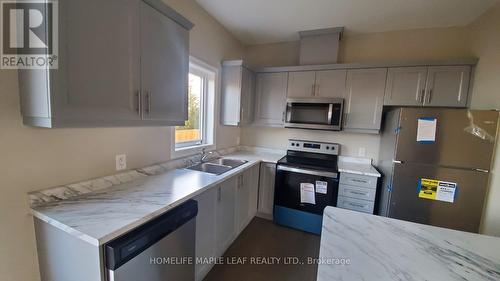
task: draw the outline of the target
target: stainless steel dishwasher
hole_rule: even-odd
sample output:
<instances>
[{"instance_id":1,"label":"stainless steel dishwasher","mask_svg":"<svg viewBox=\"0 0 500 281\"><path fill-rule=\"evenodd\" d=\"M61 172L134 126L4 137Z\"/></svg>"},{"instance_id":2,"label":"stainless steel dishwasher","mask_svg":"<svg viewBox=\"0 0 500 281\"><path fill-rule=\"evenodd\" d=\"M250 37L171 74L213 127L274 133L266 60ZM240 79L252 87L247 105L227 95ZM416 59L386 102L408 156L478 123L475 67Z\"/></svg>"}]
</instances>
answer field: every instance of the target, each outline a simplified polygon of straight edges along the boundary
<instances>
[{"instance_id":1,"label":"stainless steel dishwasher","mask_svg":"<svg viewBox=\"0 0 500 281\"><path fill-rule=\"evenodd\" d=\"M177 280L195 280L195 245L196 217L198 210L196 201L190 200L157 218L106 244L104 249L105 253L107 281L136 281L143 280L154 281Z\"/></svg>"}]
</instances>

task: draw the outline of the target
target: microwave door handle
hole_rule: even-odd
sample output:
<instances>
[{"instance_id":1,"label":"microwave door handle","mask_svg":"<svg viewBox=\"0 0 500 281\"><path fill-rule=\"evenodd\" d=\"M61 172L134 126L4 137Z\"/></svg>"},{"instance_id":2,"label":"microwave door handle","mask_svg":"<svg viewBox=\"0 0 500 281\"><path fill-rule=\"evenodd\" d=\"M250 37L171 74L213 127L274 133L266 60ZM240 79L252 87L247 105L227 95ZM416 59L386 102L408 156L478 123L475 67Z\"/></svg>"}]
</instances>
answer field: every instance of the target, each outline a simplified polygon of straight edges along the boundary
<instances>
[{"instance_id":1,"label":"microwave door handle","mask_svg":"<svg viewBox=\"0 0 500 281\"><path fill-rule=\"evenodd\" d=\"M290 107L292 107L291 103L289 103L287 102L285 106L285 111L284 109L282 120L283 118L283 122L287 123L290 122L290 116L292 108Z\"/></svg>"},{"instance_id":2,"label":"microwave door handle","mask_svg":"<svg viewBox=\"0 0 500 281\"><path fill-rule=\"evenodd\" d=\"M338 174L333 172L317 171L299 168L290 167L279 165L277 166L277 170L282 171L286 171L291 172L304 174L318 176L332 178L337 178Z\"/></svg>"},{"instance_id":3,"label":"microwave door handle","mask_svg":"<svg viewBox=\"0 0 500 281\"><path fill-rule=\"evenodd\" d=\"M333 104L330 103L329 105L328 114L327 118L328 124L332 124L333 107Z\"/></svg>"}]
</instances>

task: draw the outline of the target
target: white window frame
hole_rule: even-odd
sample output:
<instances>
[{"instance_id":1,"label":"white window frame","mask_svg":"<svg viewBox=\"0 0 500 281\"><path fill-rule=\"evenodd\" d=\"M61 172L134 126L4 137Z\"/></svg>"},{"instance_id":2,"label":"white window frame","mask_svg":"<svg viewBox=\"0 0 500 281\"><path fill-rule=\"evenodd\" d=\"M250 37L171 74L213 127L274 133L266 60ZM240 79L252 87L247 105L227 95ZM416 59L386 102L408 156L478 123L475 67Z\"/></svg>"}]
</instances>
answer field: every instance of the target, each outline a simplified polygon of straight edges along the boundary
<instances>
[{"instance_id":1,"label":"white window frame","mask_svg":"<svg viewBox=\"0 0 500 281\"><path fill-rule=\"evenodd\" d=\"M219 82L218 84L219 73L218 69L194 57L190 56L189 69L189 73L204 77L203 82L203 94L201 97L200 105L203 106L202 113L200 116L201 122L202 143L197 142L185 143L179 146L175 142L175 127L171 127L171 158L176 158L188 156L200 153L203 148L210 150L215 149L215 133L216 129L215 114L215 106L216 94L218 91Z\"/></svg>"}]
</instances>

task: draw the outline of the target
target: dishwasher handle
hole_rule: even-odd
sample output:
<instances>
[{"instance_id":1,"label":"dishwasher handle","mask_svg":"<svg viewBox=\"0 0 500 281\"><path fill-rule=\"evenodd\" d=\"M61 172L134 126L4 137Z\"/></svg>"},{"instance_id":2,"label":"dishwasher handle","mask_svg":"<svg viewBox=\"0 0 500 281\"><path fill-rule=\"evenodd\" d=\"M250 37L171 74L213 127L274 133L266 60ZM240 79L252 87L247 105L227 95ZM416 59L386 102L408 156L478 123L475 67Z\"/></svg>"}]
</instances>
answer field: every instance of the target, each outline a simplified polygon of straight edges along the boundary
<instances>
[{"instance_id":1,"label":"dishwasher handle","mask_svg":"<svg viewBox=\"0 0 500 281\"><path fill-rule=\"evenodd\" d=\"M117 238L106 244L104 248L105 252L106 268L111 270L115 270L148 248L192 219L196 217L198 210L197 202L194 200L190 200L180 205L160 216Z\"/></svg>"}]
</instances>

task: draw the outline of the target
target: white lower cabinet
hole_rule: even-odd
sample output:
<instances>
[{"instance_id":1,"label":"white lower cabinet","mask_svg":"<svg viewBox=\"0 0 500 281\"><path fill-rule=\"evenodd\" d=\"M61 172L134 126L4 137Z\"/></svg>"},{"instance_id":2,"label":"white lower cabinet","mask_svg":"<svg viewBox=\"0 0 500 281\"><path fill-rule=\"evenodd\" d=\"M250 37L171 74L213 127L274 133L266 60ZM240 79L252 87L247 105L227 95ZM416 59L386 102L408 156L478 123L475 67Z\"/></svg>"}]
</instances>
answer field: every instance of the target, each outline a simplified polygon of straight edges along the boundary
<instances>
[{"instance_id":1,"label":"white lower cabinet","mask_svg":"<svg viewBox=\"0 0 500 281\"><path fill-rule=\"evenodd\" d=\"M193 198L198 202L198 214L196 220L196 258L204 260L208 260L212 257L217 256L216 237L216 208L218 188L213 188ZM202 280L212 267L212 265L205 262L201 263L197 262L195 272L196 276L196 280Z\"/></svg>"},{"instance_id":2,"label":"white lower cabinet","mask_svg":"<svg viewBox=\"0 0 500 281\"><path fill-rule=\"evenodd\" d=\"M222 255L232 242L236 235L235 219L236 201L236 196L238 181L238 176L229 179L222 183L218 188L216 212L216 226L217 252L218 255Z\"/></svg>"},{"instance_id":3,"label":"white lower cabinet","mask_svg":"<svg viewBox=\"0 0 500 281\"><path fill-rule=\"evenodd\" d=\"M210 189L194 198L198 203L198 210L196 236L196 255L198 259L205 259L222 256L227 249L253 218L256 214L257 210L257 206L259 183L259 165L256 165L243 172L228 179L217 186ZM196 264L196 280L202 280L211 269L214 264L204 262Z\"/></svg>"},{"instance_id":4,"label":"white lower cabinet","mask_svg":"<svg viewBox=\"0 0 500 281\"><path fill-rule=\"evenodd\" d=\"M237 201L237 211L236 224L238 233L244 230L245 227L249 224L252 219L256 214L257 210L259 168L258 166L254 166L238 176Z\"/></svg>"},{"instance_id":5,"label":"white lower cabinet","mask_svg":"<svg viewBox=\"0 0 500 281\"><path fill-rule=\"evenodd\" d=\"M274 189L276 170L276 164L270 163L262 163L261 166L259 184L258 216L268 219L272 219L273 214L274 196Z\"/></svg>"},{"instance_id":6,"label":"white lower cabinet","mask_svg":"<svg viewBox=\"0 0 500 281\"><path fill-rule=\"evenodd\" d=\"M377 187L378 177L341 172L340 176L339 185L339 190L337 202L337 207L351 210L373 214L374 210Z\"/></svg>"}]
</instances>

